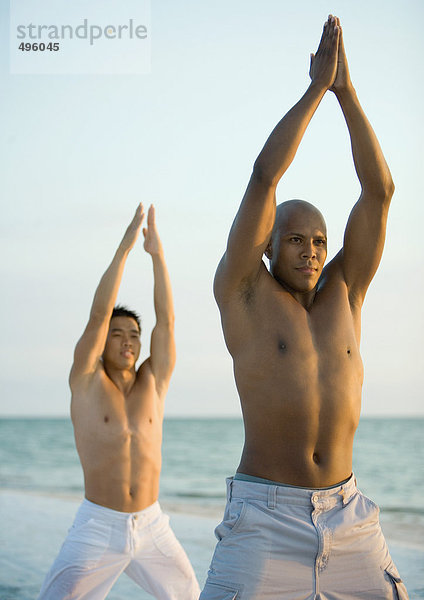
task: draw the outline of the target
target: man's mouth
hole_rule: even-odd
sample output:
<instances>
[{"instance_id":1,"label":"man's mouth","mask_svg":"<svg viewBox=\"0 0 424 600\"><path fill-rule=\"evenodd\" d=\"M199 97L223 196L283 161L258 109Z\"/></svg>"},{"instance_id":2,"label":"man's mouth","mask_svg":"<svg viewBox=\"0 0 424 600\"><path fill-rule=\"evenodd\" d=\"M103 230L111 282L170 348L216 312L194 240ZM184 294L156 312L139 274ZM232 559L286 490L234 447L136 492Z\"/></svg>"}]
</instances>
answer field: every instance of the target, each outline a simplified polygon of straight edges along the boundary
<instances>
[{"instance_id":1,"label":"man's mouth","mask_svg":"<svg viewBox=\"0 0 424 600\"><path fill-rule=\"evenodd\" d=\"M299 267L295 269L303 273L310 274L315 274L317 270L316 268L306 266L300 267Z\"/></svg>"},{"instance_id":2,"label":"man's mouth","mask_svg":"<svg viewBox=\"0 0 424 600\"><path fill-rule=\"evenodd\" d=\"M121 353L123 357L127 358L131 358L133 355L132 351L126 350Z\"/></svg>"}]
</instances>

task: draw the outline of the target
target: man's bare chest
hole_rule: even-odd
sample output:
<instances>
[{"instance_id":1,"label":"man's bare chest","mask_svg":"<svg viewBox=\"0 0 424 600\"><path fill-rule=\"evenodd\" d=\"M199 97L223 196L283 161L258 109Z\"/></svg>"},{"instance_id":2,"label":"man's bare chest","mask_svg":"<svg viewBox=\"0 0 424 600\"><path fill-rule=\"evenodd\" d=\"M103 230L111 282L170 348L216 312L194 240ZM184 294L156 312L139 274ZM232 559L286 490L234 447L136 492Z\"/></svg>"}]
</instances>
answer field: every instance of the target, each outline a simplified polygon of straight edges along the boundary
<instances>
[{"instance_id":1,"label":"man's bare chest","mask_svg":"<svg viewBox=\"0 0 424 600\"><path fill-rule=\"evenodd\" d=\"M110 381L104 377L99 377L87 391L84 397L74 398L73 403L73 418L76 429L82 429L87 436L98 437L112 441L122 438L130 439L136 436L142 437L151 435L153 429L160 427L161 423L161 417L158 411L157 397L154 390L147 385L138 385L126 396Z\"/></svg>"},{"instance_id":2,"label":"man's bare chest","mask_svg":"<svg viewBox=\"0 0 424 600\"><path fill-rule=\"evenodd\" d=\"M317 298L317 302L308 310L288 296L275 295L264 299L252 312L244 334L245 338L233 354L235 377L242 401L256 402L258 398L267 398L268 405L289 407L294 415L309 411L312 399L318 403L325 402L333 407L335 398L340 399L347 393L349 397L357 398L362 383L363 371L354 319L349 304L343 297L332 297L328 303L325 297Z\"/></svg>"},{"instance_id":3,"label":"man's bare chest","mask_svg":"<svg viewBox=\"0 0 424 600\"><path fill-rule=\"evenodd\" d=\"M288 370L294 369L298 372L303 365L306 373L313 363L332 366L349 358L353 367L360 360L359 351L359 330L345 293L336 289L329 293L318 293L311 307L307 310L287 292L274 291L257 298L252 306L246 306L246 327L242 331L237 350L233 355L236 363L243 362L254 363L266 370L273 368Z\"/></svg>"}]
</instances>

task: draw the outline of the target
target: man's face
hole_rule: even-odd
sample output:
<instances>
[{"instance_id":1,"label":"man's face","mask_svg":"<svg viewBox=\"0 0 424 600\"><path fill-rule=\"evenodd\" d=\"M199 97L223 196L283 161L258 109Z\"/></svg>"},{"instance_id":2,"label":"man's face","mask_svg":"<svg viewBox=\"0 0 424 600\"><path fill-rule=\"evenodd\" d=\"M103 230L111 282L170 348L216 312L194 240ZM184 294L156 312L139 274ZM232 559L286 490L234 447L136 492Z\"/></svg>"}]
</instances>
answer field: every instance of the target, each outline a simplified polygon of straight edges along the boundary
<instances>
[{"instance_id":1,"label":"man's face","mask_svg":"<svg viewBox=\"0 0 424 600\"><path fill-rule=\"evenodd\" d=\"M294 291L304 293L312 291L316 285L321 274L327 254L326 226L319 212L311 208L300 205L294 205L277 212L276 221L272 235L271 246L267 254L271 261L270 266L271 273L277 281L286 285Z\"/></svg>"},{"instance_id":2,"label":"man's face","mask_svg":"<svg viewBox=\"0 0 424 600\"><path fill-rule=\"evenodd\" d=\"M104 363L116 368L129 369L133 368L139 356L141 347L140 334L136 321L130 317L120 316L111 319L103 357Z\"/></svg>"}]
</instances>

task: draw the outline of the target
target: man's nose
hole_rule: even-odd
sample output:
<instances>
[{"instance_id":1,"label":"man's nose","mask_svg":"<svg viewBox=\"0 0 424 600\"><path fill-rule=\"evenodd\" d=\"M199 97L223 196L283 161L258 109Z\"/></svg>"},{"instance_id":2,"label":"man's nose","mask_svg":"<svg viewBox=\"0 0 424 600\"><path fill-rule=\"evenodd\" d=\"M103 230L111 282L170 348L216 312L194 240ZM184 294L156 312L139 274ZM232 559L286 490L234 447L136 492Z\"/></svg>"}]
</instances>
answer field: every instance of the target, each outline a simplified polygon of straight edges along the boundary
<instances>
[{"instance_id":1,"label":"man's nose","mask_svg":"<svg viewBox=\"0 0 424 600\"><path fill-rule=\"evenodd\" d=\"M302 249L302 258L308 259L309 258L315 258L316 256L316 250L314 245L312 241L310 243L306 242L305 243Z\"/></svg>"}]
</instances>

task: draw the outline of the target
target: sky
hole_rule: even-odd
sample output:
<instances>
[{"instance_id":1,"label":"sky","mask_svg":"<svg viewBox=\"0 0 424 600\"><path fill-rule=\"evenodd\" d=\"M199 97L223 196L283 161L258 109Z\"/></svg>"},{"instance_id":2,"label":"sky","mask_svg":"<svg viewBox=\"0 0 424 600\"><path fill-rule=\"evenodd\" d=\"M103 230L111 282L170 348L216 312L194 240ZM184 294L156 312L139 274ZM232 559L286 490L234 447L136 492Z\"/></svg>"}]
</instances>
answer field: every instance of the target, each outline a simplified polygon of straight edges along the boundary
<instances>
[{"instance_id":1,"label":"sky","mask_svg":"<svg viewBox=\"0 0 424 600\"><path fill-rule=\"evenodd\" d=\"M329 12L340 16L353 84L378 137L396 184L382 263L368 293L363 312L362 354L365 365L363 415L424 415L421 386L423 318L421 300L424 294L422 230L424 221L422 194L422 73L424 4L419 0L332 1L308 0L298 3L273 0L151 2L151 69L143 74L11 74L9 60L9 3L0 0L0 159L2 320L0 348L0 415L69 415L70 394L67 382L74 347L86 323L94 291L140 201L147 205L154 203L173 286L176 316L177 364L167 399L166 416L240 416L239 400L233 380L232 363L224 343L212 289L213 276L257 155L274 126L308 88L309 55L316 50L324 22ZM278 186L277 201L300 197L317 205L327 220L330 258L339 250L348 215L359 194L347 129L335 97L328 92L314 116L293 163ZM118 300L138 310L143 318L142 359L148 355L150 332L154 323L151 261L139 241L128 260Z\"/></svg>"}]
</instances>

